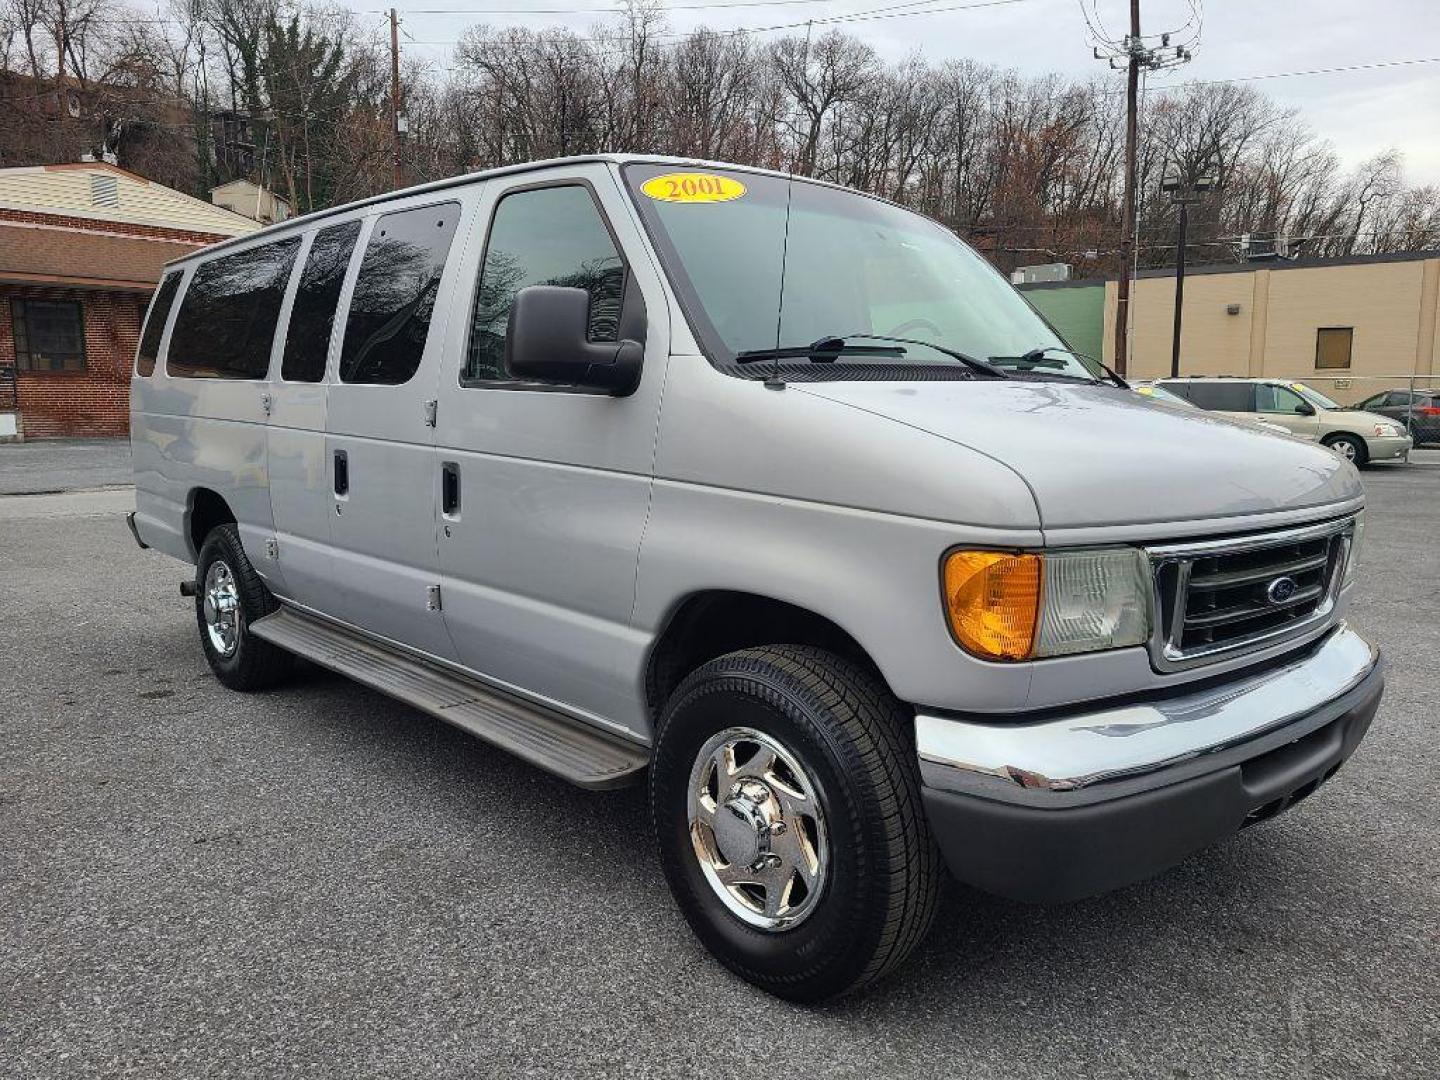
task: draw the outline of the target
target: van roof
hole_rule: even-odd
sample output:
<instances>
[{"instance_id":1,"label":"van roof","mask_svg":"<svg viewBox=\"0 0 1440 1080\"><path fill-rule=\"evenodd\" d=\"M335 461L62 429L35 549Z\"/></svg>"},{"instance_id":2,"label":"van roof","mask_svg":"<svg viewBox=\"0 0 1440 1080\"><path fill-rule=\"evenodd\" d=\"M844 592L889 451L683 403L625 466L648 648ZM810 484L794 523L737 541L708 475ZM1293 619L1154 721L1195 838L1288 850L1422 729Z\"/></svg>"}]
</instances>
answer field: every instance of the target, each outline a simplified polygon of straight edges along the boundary
<instances>
[{"instance_id":1,"label":"van roof","mask_svg":"<svg viewBox=\"0 0 1440 1080\"><path fill-rule=\"evenodd\" d=\"M639 163L716 168L787 178L793 175L779 170L697 158L647 154L606 153L552 158L467 173L366 198L296 216L254 232L187 253L166 263L167 268L210 257L217 252L233 247L246 246L305 229L325 218L419 194L443 191L480 180L561 166L592 163L605 163L619 165ZM793 176L808 183L847 190L843 185L809 177Z\"/></svg>"}]
</instances>

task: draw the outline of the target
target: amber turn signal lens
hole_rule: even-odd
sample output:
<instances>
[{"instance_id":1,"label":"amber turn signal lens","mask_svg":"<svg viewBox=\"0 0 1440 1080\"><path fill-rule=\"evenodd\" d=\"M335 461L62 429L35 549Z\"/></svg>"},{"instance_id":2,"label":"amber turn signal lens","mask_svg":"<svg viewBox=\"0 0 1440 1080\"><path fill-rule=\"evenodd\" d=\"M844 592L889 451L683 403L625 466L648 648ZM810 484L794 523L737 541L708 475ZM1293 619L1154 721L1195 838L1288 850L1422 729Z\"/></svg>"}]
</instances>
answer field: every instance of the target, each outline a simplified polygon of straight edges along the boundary
<instances>
[{"instance_id":1,"label":"amber turn signal lens","mask_svg":"<svg viewBox=\"0 0 1440 1080\"><path fill-rule=\"evenodd\" d=\"M1041 559L1038 555L989 551L954 551L946 557L943 570L944 596L950 626L957 641L969 652L984 659L1021 660L1031 655L1038 620L1041 586Z\"/></svg>"}]
</instances>

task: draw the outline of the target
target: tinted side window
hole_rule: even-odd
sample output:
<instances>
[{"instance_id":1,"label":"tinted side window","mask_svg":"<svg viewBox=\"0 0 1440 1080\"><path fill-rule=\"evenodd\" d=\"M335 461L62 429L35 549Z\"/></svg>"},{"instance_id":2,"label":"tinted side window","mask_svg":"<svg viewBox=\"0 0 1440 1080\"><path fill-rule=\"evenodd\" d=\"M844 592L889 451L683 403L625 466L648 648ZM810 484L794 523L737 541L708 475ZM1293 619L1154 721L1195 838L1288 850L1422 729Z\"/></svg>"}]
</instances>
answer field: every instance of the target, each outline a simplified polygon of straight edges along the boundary
<instances>
[{"instance_id":1,"label":"tinted side window","mask_svg":"<svg viewBox=\"0 0 1440 1080\"><path fill-rule=\"evenodd\" d=\"M590 294L588 339L599 342L616 341L625 279L625 266L587 187L572 185L520 191L504 196L496 206L488 240L472 317L471 339L461 382L506 380L505 349L508 318L515 294L522 288L539 284L585 288Z\"/></svg>"},{"instance_id":2,"label":"tinted side window","mask_svg":"<svg viewBox=\"0 0 1440 1080\"><path fill-rule=\"evenodd\" d=\"M1253 384L1238 381L1233 383L1223 382L1188 384L1190 388L1190 400L1196 405L1209 410L1215 410L1249 412L1254 410Z\"/></svg>"},{"instance_id":3,"label":"tinted side window","mask_svg":"<svg viewBox=\"0 0 1440 1080\"><path fill-rule=\"evenodd\" d=\"M300 280L290 316L282 362L282 378L287 381L318 382L324 375L329 345L341 289L361 224L358 220L322 229L313 240Z\"/></svg>"},{"instance_id":4,"label":"tinted side window","mask_svg":"<svg viewBox=\"0 0 1440 1080\"><path fill-rule=\"evenodd\" d=\"M451 202L388 214L377 220L367 244L350 303L340 362L340 375L342 382L396 385L408 381L418 369L426 341L436 295L459 215L459 204Z\"/></svg>"},{"instance_id":5,"label":"tinted side window","mask_svg":"<svg viewBox=\"0 0 1440 1080\"><path fill-rule=\"evenodd\" d=\"M137 354L136 369L139 375L148 377L153 373L165 324L182 276L183 271L173 271L165 276L153 298L148 311Z\"/></svg>"},{"instance_id":6,"label":"tinted side window","mask_svg":"<svg viewBox=\"0 0 1440 1080\"><path fill-rule=\"evenodd\" d=\"M280 307L301 239L294 237L206 262L196 269L182 300L167 353L167 371L174 376L203 378L262 379L266 377Z\"/></svg>"}]
</instances>

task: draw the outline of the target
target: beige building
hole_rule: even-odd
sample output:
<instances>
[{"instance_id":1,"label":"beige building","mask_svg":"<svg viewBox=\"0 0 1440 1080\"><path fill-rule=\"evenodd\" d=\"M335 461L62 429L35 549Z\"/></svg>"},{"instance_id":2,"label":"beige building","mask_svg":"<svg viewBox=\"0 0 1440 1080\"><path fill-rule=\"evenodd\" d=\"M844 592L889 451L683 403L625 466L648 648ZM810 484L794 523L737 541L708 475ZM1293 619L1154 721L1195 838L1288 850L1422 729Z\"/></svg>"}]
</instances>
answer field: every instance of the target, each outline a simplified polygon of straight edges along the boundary
<instances>
[{"instance_id":1,"label":"beige building","mask_svg":"<svg viewBox=\"0 0 1440 1080\"><path fill-rule=\"evenodd\" d=\"M166 263L206 245L257 231L255 222L102 161L0 169L0 441L23 434L25 438L124 435L128 429L130 377L145 309Z\"/></svg>"},{"instance_id":2,"label":"beige building","mask_svg":"<svg viewBox=\"0 0 1440 1080\"><path fill-rule=\"evenodd\" d=\"M1299 378L1346 403L1388 386L1402 386L1414 376L1417 385L1440 384L1440 252L1418 253L1196 268L1185 275L1180 374L1224 374ZM1135 379L1156 378L1170 374L1174 309L1174 272L1144 271L1132 290L1132 334L1128 376ZM1116 284L1104 284L1104 360L1113 362Z\"/></svg>"},{"instance_id":3,"label":"beige building","mask_svg":"<svg viewBox=\"0 0 1440 1080\"><path fill-rule=\"evenodd\" d=\"M286 220L292 216L292 209L288 201L270 190L245 179L240 179L211 189L211 200L216 205L263 224L273 224Z\"/></svg>"}]
</instances>

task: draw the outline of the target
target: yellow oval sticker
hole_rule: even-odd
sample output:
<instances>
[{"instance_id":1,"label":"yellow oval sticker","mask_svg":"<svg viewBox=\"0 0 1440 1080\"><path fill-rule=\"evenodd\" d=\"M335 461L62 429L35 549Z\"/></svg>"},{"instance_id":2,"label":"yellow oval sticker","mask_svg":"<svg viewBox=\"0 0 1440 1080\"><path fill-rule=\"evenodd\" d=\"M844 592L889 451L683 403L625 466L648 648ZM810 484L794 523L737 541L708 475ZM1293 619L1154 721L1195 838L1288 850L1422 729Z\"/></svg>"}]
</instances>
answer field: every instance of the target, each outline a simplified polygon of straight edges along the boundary
<instances>
[{"instance_id":1,"label":"yellow oval sticker","mask_svg":"<svg viewBox=\"0 0 1440 1080\"><path fill-rule=\"evenodd\" d=\"M746 185L734 178L711 173L689 172L678 172L661 175L648 180L641 186L641 190L647 197L660 201L683 203L711 203L732 201L746 195Z\"/></svg>"}]
</instances>

